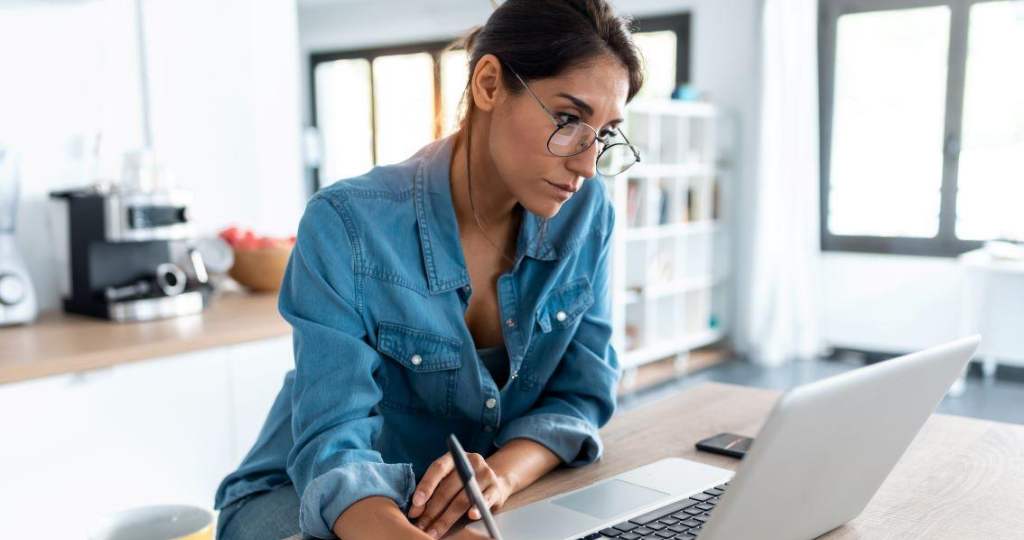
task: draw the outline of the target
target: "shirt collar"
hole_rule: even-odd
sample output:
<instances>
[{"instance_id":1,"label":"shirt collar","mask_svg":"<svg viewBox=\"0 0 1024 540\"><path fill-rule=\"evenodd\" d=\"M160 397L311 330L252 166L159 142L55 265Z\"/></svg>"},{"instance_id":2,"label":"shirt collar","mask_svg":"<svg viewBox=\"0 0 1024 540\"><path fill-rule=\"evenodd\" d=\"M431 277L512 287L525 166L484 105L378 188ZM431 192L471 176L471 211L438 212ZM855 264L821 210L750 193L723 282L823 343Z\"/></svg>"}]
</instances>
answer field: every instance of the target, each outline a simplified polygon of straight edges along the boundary
<instances>
[{"instance_id":1,"label":"shirt collar","mask_svg":"<svg viewBox=\"0 0 1024 540\"><path fill-rule=\"evenodd\" d=\"M470 281L459 239L458 228L450 186L450 164L454 143L454 134L428 145L424 150L414 178L414 199L421 250L430 292L436 294L467 285ZM518 237L514 269L518 267L524 257L540 260L556 260L562 255L551 246L547 236L551 229L550 224L543 238L538 239L543 222L541 218L524 209Z\"/></svg>"}]
</instances>

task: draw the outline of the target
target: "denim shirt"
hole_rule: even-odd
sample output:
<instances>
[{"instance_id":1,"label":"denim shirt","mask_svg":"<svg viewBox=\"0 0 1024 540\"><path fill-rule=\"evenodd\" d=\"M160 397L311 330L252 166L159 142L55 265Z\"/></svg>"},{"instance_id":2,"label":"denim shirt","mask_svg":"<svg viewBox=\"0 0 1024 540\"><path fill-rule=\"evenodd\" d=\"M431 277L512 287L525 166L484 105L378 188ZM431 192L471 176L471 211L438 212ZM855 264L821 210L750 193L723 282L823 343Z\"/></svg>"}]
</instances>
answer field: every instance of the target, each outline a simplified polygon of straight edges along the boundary
<instances>
[{"instance_id":1,"label":"denim shirt","mask_svg":"<svg viewBox=\"0 0 1024 540\"><path fill-rule=\"evenodd\" d=\"M608 272L610 237L615 218L602 181L590 178L539 234L542 220L524 209L514 266L498 278L496 290L510 369L508 381L499 389L479 357L464 317L472 290L461 246L450 189L449 170L453 141L451 137L429 144L403 163L376 167L364 175L332 184L314 195L305 209L280 293L278 310L293 328L295 369L288 373L255 444L237 470L223 480L216 494L216 509L246 497L292 482L300 499L300 528L305 534L332 539L331 526L352 503L371 495L390 497L406 512L415 487L429 465L446 452L446 437L453 432L468 451L488 456L514 438L531 439L551 450L565 465L576 467L592 463L603 454L598 429L613 416L619 368L611 337Z\"/></svg>"}]
</instances>

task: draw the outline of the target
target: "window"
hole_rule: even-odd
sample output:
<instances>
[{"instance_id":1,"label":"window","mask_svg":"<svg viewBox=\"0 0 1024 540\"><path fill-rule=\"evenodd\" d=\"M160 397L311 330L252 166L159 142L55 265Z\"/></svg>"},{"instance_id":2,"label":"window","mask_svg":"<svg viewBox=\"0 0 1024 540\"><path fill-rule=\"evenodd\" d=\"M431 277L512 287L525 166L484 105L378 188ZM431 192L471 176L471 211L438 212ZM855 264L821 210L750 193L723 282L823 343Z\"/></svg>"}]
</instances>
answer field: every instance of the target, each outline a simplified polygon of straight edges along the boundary
<instances>
[{"instance_id":1,"label":"window","mask_svg":"<svg viewBox=\"0 0 1024 540\"><path fill-rule=\"evenodd\" d=\"M434 131L433 60L429 53L414 53L412 54L379 56L373 60L373 107L376 117L374 129L375 161L379 163L396 163L412 155L426 141L433 140Z\"/></svg>"},{"instance_id":2,"label":"window","mask_svg":"<svg viewBox=\"0 0 1024 540\"><path fill-rule=\"evenodd\" d=\"M340 179L361 174L377 164L395 163L405 159L432 140L449 134L457 130L462 96L468 76L468 59L465 50L446 50L449 42L433 42L404 46L354 51L337 51L311 54L312 119L320 138L320 165L312 170L314 189ZM689 81L689 14L682 14L637 20L636 41L645 58L647 82L638 98L668 97L677 86Z\"/></svg>"},{"instance_id":3,"label":"window","mask_svg":"<svg viewBox=\"0 0 1024 540\"><path fill-rule=\"evenodd\" d=\"M419 45L370 50L321 53L311 55L312 119L319 133L320 163L312 172L314 190L327 183L364 173L378 163L395 163L411 155L426 142L437 136L435 88L437 58L449 43L437 42Z\"/></svg>"},{"instance_id":4,"label":"window","mask_svg":"<svg viewBox=\"0 0 1024 540\"><path fill-rule=\"evenodd\" d=\"M321 170L326 177L341 178L353 176L372 167L374 153L373 126L370 77L370 62L364 59L342 59L325 63L315 71L315 86L319 89L316 107L319 118L323 151Z\"/></svg>"},{"instance_id":5,"label":"window","mask_svg":"<svg viewBox=\"0 0 1024 540\"><path fill-rule=\"evenodd\" d=\"M820 56L821 106L822 248L829 250L950 256L975 248L984 240L1002 238L1024 240L1024 213L1018 208L1024 197L1024 70L1019 69L1019 51L1024 50L1024 2L1005 0L821 0Z\"/></svg>"},{"instance_id":6,"label":"window","mask_svg":"<svg viewBox=\"0 0 1024 540\"><path fill-rule=\"evenodd\" d=\"M645 65L645 83L636 99L655 98L668 98L677 87L690 81L690 29L691 19L688 13L638 19L634 39L643 56Z\"/></svg>"},{"instance_id":7,"label":"window","mask_svg":"<svg viewBox=\"0 0 1024 540\"><path fill-rule=\"evenodd\" d=\"M958 183L956 233L961 239L980 240L1003 237L1024 240L1024 140L1024 59L1024 2L1002 1L973 5L970 11L961 144L957 175Z\"/></svg>"}]
</instances>

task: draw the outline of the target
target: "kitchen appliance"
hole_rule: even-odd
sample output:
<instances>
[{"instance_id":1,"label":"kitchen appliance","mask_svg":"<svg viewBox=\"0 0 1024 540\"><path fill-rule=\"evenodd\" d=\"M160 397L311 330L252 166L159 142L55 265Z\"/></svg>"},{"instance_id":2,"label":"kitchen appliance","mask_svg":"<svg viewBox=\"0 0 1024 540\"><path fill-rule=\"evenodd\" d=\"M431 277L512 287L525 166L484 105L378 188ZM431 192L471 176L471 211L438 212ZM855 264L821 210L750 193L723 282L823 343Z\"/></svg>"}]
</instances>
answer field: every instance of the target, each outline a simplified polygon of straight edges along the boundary
<instances>
[{"instance_id":1,"label":"kitchen appliance","mask_svg":"<svg viewBox=\"0 0 1024 540\"><path fill-rule=\"evenodd\" d=\"M201 255L189 245L194 233L189 213L190 199L188 192L169 189L146 191L109 187L92 186L87 188L50 193L51 221L61 274L61 289L65 311L120 321L140 321L199 313L206 307L212 290Z\"/></svg>"},{"instance_id":2,"label":"kitchen appliance","mask_svg":"<svg viewBox=\"0 0 1024 540\"><path fill-rule=\"evenodd\" d=\"M11 150L0 146L0 326L32 322L37 316L38 308L34 289L25 264L18 252L15 243L16 212L18 200L19 174L17 158Z\"/></svg>"}]
</instances>

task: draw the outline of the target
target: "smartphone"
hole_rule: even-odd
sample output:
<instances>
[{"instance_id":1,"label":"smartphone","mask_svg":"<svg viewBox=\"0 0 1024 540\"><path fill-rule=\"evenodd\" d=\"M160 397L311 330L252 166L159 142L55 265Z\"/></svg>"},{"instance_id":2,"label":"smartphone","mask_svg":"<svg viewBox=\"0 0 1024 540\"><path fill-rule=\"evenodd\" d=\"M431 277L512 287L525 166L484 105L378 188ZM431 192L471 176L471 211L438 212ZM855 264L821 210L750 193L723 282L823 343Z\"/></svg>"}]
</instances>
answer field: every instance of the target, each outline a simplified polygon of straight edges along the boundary
<instances>
[{"instance_id":1,"label":"smartphone","mask_svg":"<svg viewBox=\"0 0 1024 540\"><path fill-rule=\"evenodd\" d=\"M699 450L728 456L741 459L749 449L754 439L752 438L730 433L720 433L720 434L704 439L696 443L696 448Z\"/></svg>"}]
</instances>

